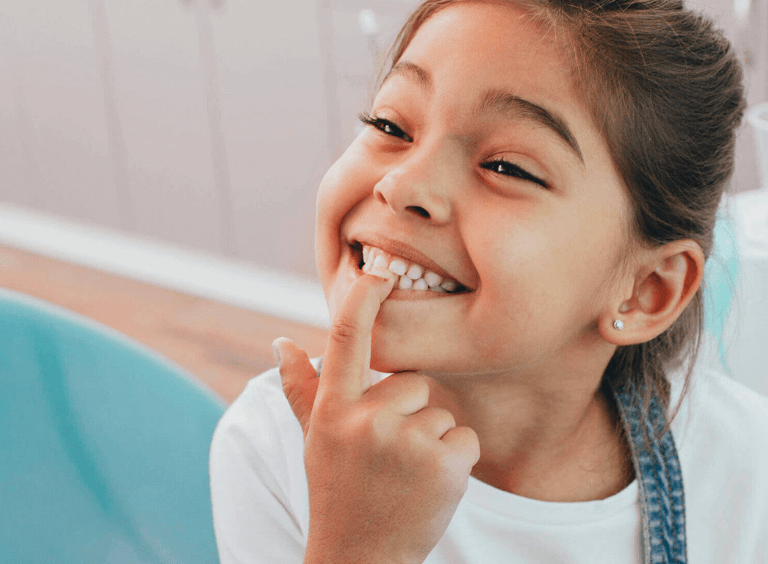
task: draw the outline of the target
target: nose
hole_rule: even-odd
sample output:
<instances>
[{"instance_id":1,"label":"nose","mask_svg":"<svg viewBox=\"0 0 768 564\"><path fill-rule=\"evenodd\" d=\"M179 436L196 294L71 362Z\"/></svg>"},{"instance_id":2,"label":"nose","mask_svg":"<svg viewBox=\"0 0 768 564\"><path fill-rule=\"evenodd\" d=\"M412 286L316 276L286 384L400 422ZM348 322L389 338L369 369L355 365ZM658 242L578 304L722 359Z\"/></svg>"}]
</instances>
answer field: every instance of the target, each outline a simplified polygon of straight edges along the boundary
<instances>
[{"instance_id":1,"label":"nose","mask_svg":"<svg viewBox=\"0 0 768 564\"><path fill-rule=\"evenodd\" d=\"M451 167L438 167L433 161L438 161L425 155L424 158L412 158L391 169L377 183L374 188L374 195L377 200L386 205L396 214L406 217L419 217L437 225L447 224L451 219L452 207L450 192L459 175L450 173Z\"/></svg>"}]
</instances>

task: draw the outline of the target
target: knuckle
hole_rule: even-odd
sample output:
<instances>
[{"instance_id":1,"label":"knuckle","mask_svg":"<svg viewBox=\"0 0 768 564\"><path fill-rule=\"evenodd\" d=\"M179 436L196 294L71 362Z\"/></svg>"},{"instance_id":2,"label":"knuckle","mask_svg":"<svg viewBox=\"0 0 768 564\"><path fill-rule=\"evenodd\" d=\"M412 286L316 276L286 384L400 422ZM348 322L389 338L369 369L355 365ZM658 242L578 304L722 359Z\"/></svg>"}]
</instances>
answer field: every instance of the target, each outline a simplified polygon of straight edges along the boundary
<instances>
[{"instance_id":1,"label":"knuckle","mask_svg":"<svg viewBox=\"0 0 768 564\"><path fill-rule=\"evenodd\" d=\"M354 442L359 444L361 443L370 445L373 449L383 449L388 443L392 442L394 431L390 415L385 410L377 409L367 409L360 412L349 420L351 434L354 438Z\"/></svg>"},{"instance_id":2,"label":"knuckle","mask_svg":"<svg viewBox=\"0 0 768 564\"><path fill-rule=\"evenodd\" d=\"M409 372L407 376L411 385L413 386L416 391L422 392L429 393L429 385L427 377L421 374L413 372Z\"/></svg>"},{"instance_id":3,"label":"knuckle","mask_svg":"<svg viewBox=\"0 0 768 564\"><path fill-rule=\"evenodd\" d=\"M456 422L455 418L451 412L443 408L433 407L434 413L434 417L437 421L441 422L451 429L456 428Z\"/></svg>"},{"instance_id":4,"label":"knuckle","mask_svg":"<svg viewBox=\"0 0 768 564\"><path fill-rule=\"evenodd\" d=\"M481 452L480 451L480 446L479 439L476 432L472 429L468 427L461 427L456 429L458 429L462 432L464 440L464 452L466 457L471 463L472 466L479 460Z\"/></svg>"},{"instance_id":5,"label":"knuckle","mask_svg":"<svg viewBox=\"0 0 768 564\"><path fill-rule=\"evenodd\" d=\"M406 394L422 397L428 397L430 390L428 380L425 376L414 372L405 372L392 375L389 377L395 376L396 377L395 381L403 390Z\"/></svg>"},{"instance_id":6,"label":"knuckle","mask_svg":"<svg viewBox=\"0 0 768 564\"><path fill-rule=\"evenodd\" d=\"M458 426L451 429L448 433L450 434L449 449L453 456L459 457L472 465L476 463L480 456L480 444L476 433L473 429L463 426Z\"/></svg>"},{"instance_id":7,"label":"knuckle","mask_svg":"<svg viewBox=\"0 0 768 564\"><path fill-rule=\"evenodd\" d=\"M338 316L332 323L329 333L329 338L339 344L346 345L354 338L357 333L357 324L355 321L344 316Z\"/></svg>"},{"instance_id":8,"label":"knuckle","mask_svg":"<svg viewBox=\"0 0 768 564\"><path fill-rule=\"evenodd\" d=\"M479 459L480 455L480 443L479 438L476 432L472 428L466 427L471 442L472 452L476 458L474 459Z\"/></svg>"},{"instance_id":9,"label":"knuckle","mask_svg":"<svg viewBox=\"0 0 768 564\"><path fill-rule=\"evenodd\" d=\"M446 489L453 491L459 492L463 495L466 490L469 476L471 468L464 464L460 457L457 457L455 453L443 452L440 457L440 479Z\"/></svg>"},{"instance_id":10,"label":"knuckle","mask_svg":"<svg viewBox=\"0 0 768 564\"><path fill-rule=\"evenodd\" d=\"M426 438L424 430L415 425L404 425L400 431L399 443L406 449L413 450L414 448L422 446L425 442Z\"/></svg>"},{"instance_id":11,"label":"knuckle","mask_svg":"<svg viewBox=\"0 0 768 564\"><path fill-rule=\"evenodd\" d=\"M440 438L457 425L452 414L447 410L442 408L431 406L422 409L420 413L420 419L419 424L424 427L425 432L435 435L436 440Z\"/></svg>"},{"instance_id":12,"label":"knuckle","mask_svg":"<svg viewBox=\"0 0 768 564\"><path fill-rule=\"evenodd\" d=\"M381 410L374 410L367 418L367 432L376 444L386 444L391 437L392 433L392 428L390 419L385 411Z\"/></svg>"}]
</instances>

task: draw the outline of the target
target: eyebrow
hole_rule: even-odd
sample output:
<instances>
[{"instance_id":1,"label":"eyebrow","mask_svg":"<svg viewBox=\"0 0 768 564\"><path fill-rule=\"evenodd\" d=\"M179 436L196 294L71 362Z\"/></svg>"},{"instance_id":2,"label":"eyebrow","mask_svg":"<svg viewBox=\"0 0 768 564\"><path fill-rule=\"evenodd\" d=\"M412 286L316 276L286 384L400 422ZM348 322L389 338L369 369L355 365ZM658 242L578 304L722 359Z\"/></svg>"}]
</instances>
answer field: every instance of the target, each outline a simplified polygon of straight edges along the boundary
<instances>
[{"instance_id":1,"label":"eyebrow","mask_svg":"<svg viewBox=\"0 0 768 564\"><path fill-rule=\"evenodd\" d=\"M382 86L391 76L402 75L415 81L424 90L431 92L432 86L432 81L430 75L423 69L417 65L408 61L401 61L391 68L382 81Z\"/></svg>"},{"instance_id":2,"label":"eyebrow","mask_svg":"<svg viewBox=\"0 0 768 564\"><path fill-rule=\"evenodd\" d=\"M478 118L489 113L496 113L508 116L514 119L527 119L533 121L557 134L575 154L583 164L584 160L579 146L571 130L564 119L556 114L534 103L502 90L495 89L484 92L472 115ZM414 81L426 92L431 93L432 87L432 81L428 72L414 63L407 61L403 61L398 63L390 70L382 81L382 85L392 76L401 75Z\"/></svg>"},{"instance_id":3,"label":"eyebrow","mask_svg":"<svg viewBox=\"0 0 768 564\"><path fill-rule=\"evenodd\" d=\"M498 113L516 118L522 118L532 120L553 131L572 149L582 163L584 162L580 148L573 134L564 119L536 104L507 92L499 90L491 90L484 93L476 109L475 113L478 117L483 114L489 113Z\"/></svg>"}]
</instances>

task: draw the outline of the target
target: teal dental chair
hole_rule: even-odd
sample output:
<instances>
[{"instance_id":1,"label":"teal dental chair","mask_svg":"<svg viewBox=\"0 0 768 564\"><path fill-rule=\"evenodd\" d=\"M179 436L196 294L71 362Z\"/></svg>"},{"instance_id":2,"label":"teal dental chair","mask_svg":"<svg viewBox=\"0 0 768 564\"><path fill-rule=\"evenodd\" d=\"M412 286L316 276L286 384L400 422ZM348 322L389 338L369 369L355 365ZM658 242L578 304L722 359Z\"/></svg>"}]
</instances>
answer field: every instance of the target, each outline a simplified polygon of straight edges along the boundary
<instances>
[{"instance_id":1,"label":"teal dental chair","mask_svg":"<svg viewBox=\"0 0 768 564\"><path fill-rule=\"evenodd\" d=\"M0 288L0 563L167 564L218 563L218 559L212 526L208 471L209 444L216 424L224 411L224 405L177 367L145 347L101 325L51 304ZM735 238L729 220L721 216L716 231L715 248L705 271L706 328L719 345L720 359L727 371L722 335L739 272Z\"/></svg>"},{"instance_id":2,"label":"teal dental chair","mask_svg":"<svg viewBox=\"0 0 768 564\"><path fill-rule=\"evenodd\" d=\"M176 366L140 344L104 326L56 306L15 292L0 289L0 563L170 564L218 563L211 514L208 466L209 445L215 427L225 408L223 403Z\"/></svg>"},{"instance_id":3,"label":"teal dental chair","mask_svg":"<svg viewBox=\"0 0 768 564\"><path fill-rule=\"evenodd\" d=\"M726 358L725 329L739 275L739 261L737 239L733 226L724 207L720 207L714 233L714 246L706 265L703 285L704 289L705 329L710 335L717 346L718 357L724 372L733 377Z\"/></svg>"}]
</instances>

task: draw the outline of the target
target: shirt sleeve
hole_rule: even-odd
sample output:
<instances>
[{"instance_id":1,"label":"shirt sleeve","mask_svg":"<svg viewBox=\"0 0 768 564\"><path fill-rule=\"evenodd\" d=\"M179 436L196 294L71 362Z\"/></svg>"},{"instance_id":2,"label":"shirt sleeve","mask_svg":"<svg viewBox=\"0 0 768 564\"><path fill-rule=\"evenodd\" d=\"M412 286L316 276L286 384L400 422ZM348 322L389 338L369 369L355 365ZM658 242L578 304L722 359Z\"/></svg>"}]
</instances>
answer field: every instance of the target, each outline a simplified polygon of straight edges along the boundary
<instances>
[{"instance_id":1,"label":"shirt sleeve","mask_svg":"<svg viewBox=\"0 0 768 564\"><path fill-rule=\"evenodd\" d=\"M278 374L273 370L253 379L241 395L230 407L220 421L213 436L210 453L210 471L213 521L221 564L301 564L304 558L308 507L303 459L303 434L283 394Z\"/></svg>"}]
</instances>

